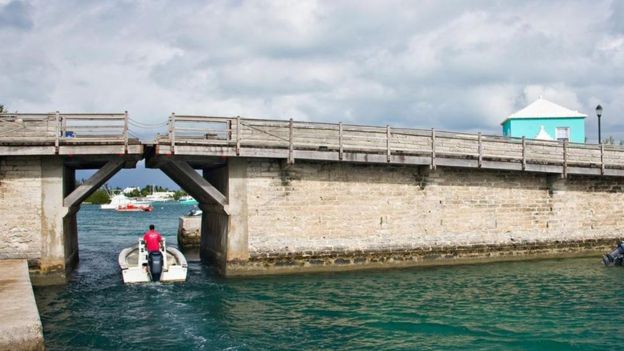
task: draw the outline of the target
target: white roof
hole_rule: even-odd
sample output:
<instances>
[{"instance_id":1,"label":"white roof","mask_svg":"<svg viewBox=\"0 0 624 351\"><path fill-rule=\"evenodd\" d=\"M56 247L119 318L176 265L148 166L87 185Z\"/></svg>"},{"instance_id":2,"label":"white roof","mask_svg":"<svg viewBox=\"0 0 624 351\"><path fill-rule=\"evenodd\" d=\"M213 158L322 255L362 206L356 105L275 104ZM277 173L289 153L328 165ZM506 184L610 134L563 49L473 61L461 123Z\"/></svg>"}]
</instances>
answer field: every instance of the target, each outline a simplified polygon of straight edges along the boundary
<instances>
[{"instance_id":1,"label":"white roof","mask_svg":"<svg viewBox=\"0 0 624 351\"><path fill-rule=\"evenodd\" d=\"M505 123L509 119L536 118L555 118L570 117L585 118L587 115L577 111L568 109L564 107L540 97L540 98L535 101L524 108L508 116L501 124Z\"/></svg>"}]
</instances>

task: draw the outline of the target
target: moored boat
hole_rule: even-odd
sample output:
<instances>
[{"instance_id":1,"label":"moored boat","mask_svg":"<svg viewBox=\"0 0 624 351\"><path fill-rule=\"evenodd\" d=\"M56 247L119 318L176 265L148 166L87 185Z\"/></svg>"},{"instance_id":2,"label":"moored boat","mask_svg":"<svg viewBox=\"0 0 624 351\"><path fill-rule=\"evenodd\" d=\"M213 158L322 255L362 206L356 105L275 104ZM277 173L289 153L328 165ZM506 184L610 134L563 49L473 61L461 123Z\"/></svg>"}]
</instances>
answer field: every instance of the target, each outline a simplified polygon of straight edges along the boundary
<instances>
[{"instance_id":1,"label":"moored boat","mask_svg":"<svg viewBox=\"0 0 624 351\"><path fill-rule=\"evenodd\" d=\"M147 204L137 204L129 203L127 204L118 206L115 211L122 212L149 212L153 211L153 207L151 205Z\"/></svg>"},{"instance_id":2,"label":"moored boat","mask_svg":"<svg viewBox=\"0 0 624 351\"><path fill-rule=\"evenodd\" d=\"M192 196L182 196L184 197L180 197L178 201L180 204L187 205L197 205L198 203L197 199L196 201Z\"/></svg>"},{"instance_id":3,"label":"moored boat","mask_svg":"<svg viewBox=\"0 0 624 351\"><path fill-rule=\"evenodd\" d=\"M143 240L139 239L138 245L123 249L119 255L118 260L122 273L124 283L135 283L155 281L173 282L186 280L187 270L187 261L183 254L175 248L167 247L164 238L158 259L148 260L148 253Z\"/></svg>"},{"instance_id":4,"label":"moored boat","mask_svg":"<svg viewBox=\"0 0 624 351\"><path fill-rule=\"evenodd\" d=\"M151 207L150 202L146 201L139 201L127 197L123 194L118 194L111 197L111 202L107 204L103 204L99 207L102 209L119 210L120 207L123 208L130 206L131 210L134 207L140 206L147 207ZM136 210L139 211L141 210Z\"/></svg>"}]
</instances>

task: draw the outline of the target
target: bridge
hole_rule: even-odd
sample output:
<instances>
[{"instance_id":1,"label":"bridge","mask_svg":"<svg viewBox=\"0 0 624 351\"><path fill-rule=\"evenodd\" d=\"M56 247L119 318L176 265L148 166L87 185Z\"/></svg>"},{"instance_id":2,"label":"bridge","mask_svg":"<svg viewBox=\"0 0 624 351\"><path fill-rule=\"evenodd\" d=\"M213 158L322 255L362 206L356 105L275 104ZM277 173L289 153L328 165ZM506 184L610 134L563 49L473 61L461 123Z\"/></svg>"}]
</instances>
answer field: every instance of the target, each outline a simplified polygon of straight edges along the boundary
<instances>
[{"instance_id":1,"label":"bridge","mask_svg":"<svg viewBox=\"0 0 624 351\"><path fill-rule=\"evenodd\" d=\"M623 216L618 204L623 194L624 149L613 145L595 145L418 129L231 117L170 115L166 133L146 142L132 137L128 113L90 114L68 114L57 112L46 114L0 114L0 213L8 220L0 226L0 258L27 258L36 277L63 276L78 262L76 215L82 201L121 169L135 167L137 161L145 158L147 167L160 169L198 201L203 209L201 251L203 258L215 262L224 275L367 268L380 266L467 262L495 257L508 260L529 255L535 256L593 254L618 238ZM77 186L75 179L75 169L98 169L92 177ZM39 218L25 221L25 214L15 210L15 204L33 210Z\"/></svg>"}]
</instances>

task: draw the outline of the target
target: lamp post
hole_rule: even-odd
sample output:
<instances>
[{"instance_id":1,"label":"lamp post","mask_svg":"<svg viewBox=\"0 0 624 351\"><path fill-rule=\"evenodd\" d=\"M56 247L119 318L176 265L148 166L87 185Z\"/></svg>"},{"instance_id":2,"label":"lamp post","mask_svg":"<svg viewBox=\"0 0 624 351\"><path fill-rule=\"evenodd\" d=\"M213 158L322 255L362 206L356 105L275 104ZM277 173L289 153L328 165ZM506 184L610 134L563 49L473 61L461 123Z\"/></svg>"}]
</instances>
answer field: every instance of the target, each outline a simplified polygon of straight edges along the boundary
<instances>
[{"instance_id":1,"label":"lamp post","mask_svg":"<svg viewBox=\"0 0 624 351\"><path fill-rule=\"evenodd\" d=\"M597 105L595 109L598 120L598 138L599 144L602 144L601 133L601 118L602 112L603 110L601 105Z\"/></svg>"}]
</instances>

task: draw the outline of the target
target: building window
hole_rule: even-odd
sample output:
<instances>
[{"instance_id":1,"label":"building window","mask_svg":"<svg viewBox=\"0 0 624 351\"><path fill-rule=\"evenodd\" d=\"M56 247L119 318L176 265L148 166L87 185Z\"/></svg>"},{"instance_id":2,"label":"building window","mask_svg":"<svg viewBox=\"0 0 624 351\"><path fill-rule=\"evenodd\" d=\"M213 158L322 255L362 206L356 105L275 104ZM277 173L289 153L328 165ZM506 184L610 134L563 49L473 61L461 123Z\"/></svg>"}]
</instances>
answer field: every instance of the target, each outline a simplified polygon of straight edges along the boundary
<instances>
[{"instance_id":1,"label":"building window","mask_svg":"<svg viewBox=\"0 0 624 351\"><path fill-rule=\"evenodd\" d=\"M556 139L560 141L569 141L570 135L570 128L568 127L557 127L556 130Z\"/></svg>"}]
</instances>

